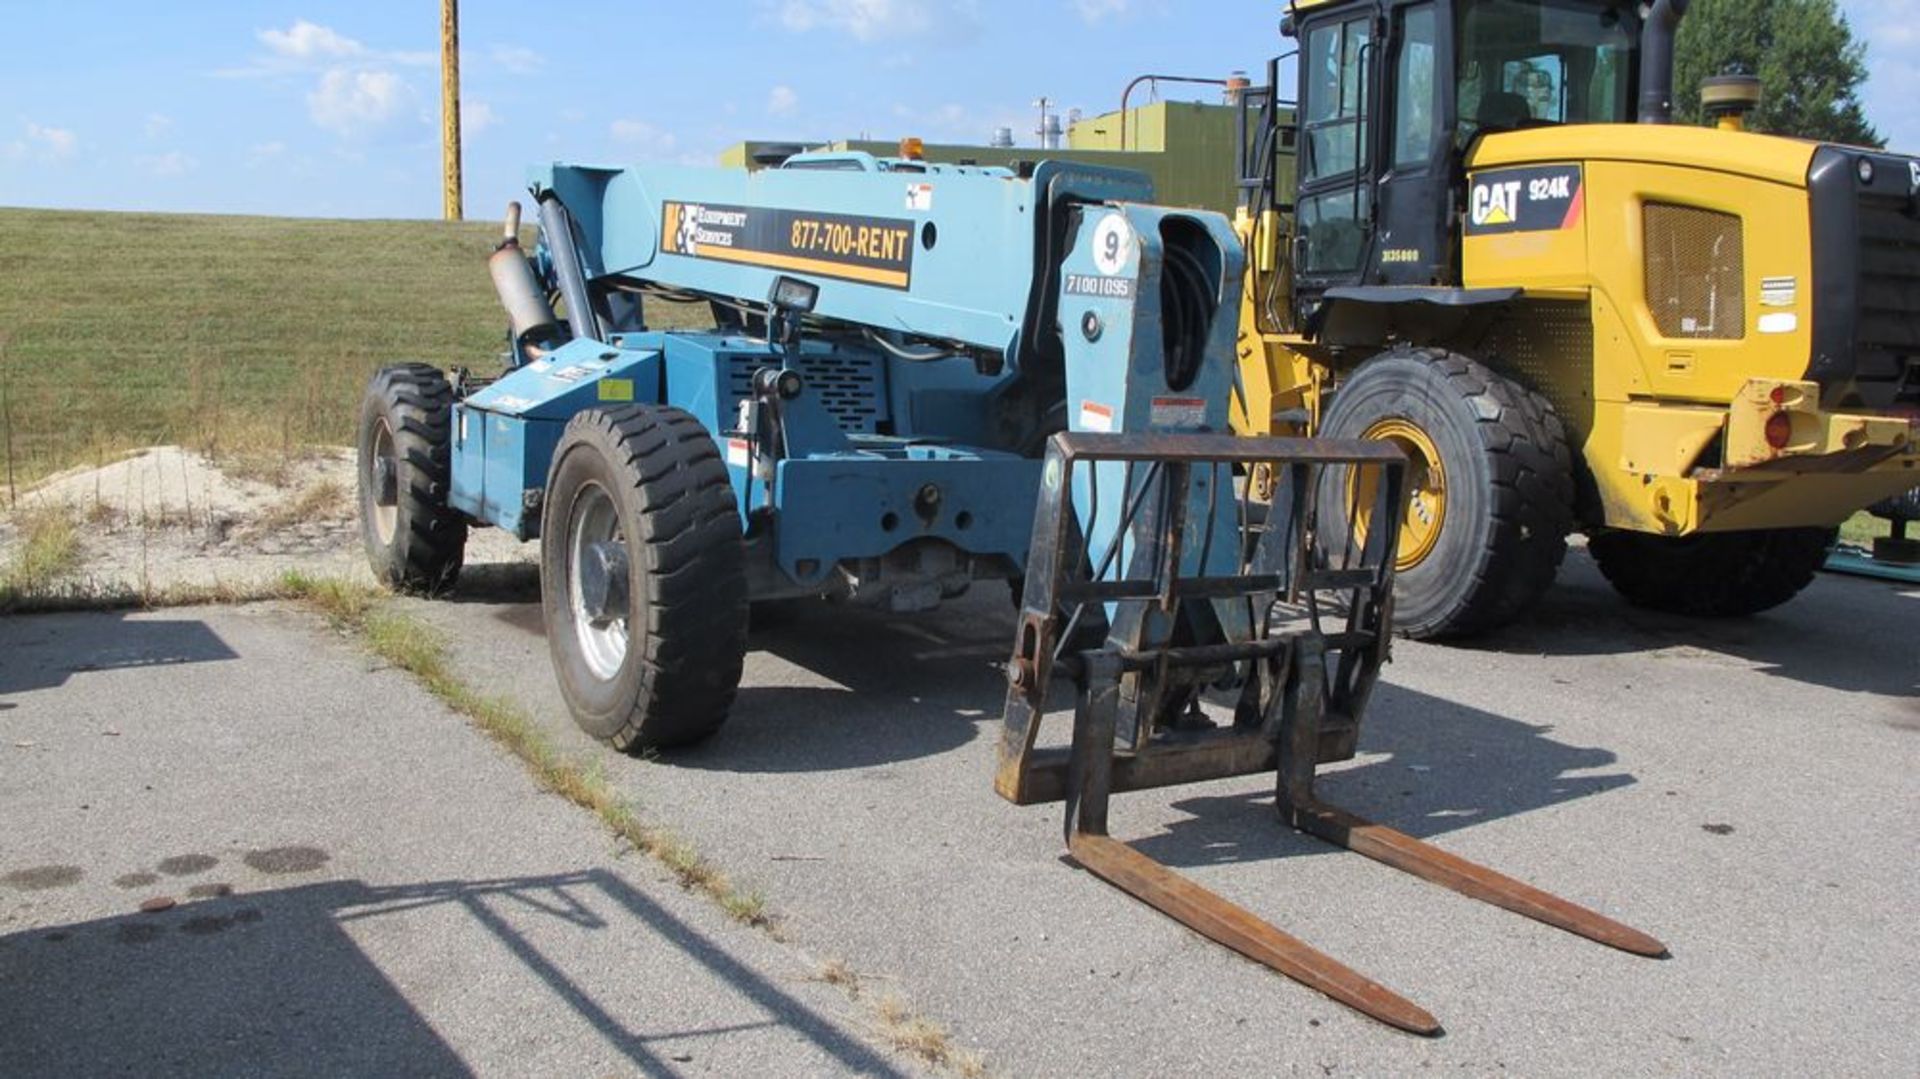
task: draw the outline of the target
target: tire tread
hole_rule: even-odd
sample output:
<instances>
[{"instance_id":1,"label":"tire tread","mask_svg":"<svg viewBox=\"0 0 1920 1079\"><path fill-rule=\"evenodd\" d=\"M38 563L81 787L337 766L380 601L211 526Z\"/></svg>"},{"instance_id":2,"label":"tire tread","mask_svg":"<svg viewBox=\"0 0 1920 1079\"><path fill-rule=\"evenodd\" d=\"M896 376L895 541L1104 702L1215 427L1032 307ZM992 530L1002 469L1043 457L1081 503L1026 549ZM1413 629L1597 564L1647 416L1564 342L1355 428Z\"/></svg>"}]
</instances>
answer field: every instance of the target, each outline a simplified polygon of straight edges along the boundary
<instances>
[{"instance_id":1,"label":"tire tread","mask_svg":"<svg viewBox=\"0 0 1920 1079\"><path fill-rule=\"evenodd\" d=\"M640 689L631 708L605 740L624 753L685 745L705 739L722 725L733 703L744 665L748 603L741 531L731 479L706 429L688 413L666 406L635 405L585 411L570 420L561 448L583 437L599 444L636 501L640 535L628 537L631 559L647 573L645 631L632 636L642 667Z\"/></svg>"},{"instance_id":2,"label":"tire tread","mask_svg":"<svg viewBox=\"0 0 1920 1079\"><path fill-rule=\"evenodd\" d=\"M402 502L395 523L405 529L392 546L383 548L376 542L370 521L363 523L372 568L379 579L397 590L433 595L452 589L463 563L467 529L466 519L446 503L451 484L451 417L454 394L442 371L425 363L408 363L381 368L369 385L365 410L378 406L387 415L397 461L407 466L397 484Z\"/></svg>"}]
</instances>

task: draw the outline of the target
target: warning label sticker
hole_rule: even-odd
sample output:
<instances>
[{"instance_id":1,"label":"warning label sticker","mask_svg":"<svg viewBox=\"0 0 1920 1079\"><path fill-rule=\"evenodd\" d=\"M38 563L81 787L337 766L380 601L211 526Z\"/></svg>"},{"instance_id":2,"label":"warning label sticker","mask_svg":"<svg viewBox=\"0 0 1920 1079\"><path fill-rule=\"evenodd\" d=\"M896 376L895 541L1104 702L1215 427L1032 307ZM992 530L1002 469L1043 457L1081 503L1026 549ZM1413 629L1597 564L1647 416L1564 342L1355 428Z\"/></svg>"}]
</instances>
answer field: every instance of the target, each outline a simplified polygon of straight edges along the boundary
<instances>
[{"instance_id":1,"label":"warning label sticker","mask_svg":"<svg viewBox=\"0 0 1920 1079\"><path fill-rule=\"evenodd\" d=\"M1092 401L1083 401L1080 407L1078 426L1080 430L1094 432L1111 432L1114 428L1114 409L1110 406Z\"/></svg>"},{"instance_id":2,"label":"warning label sticker","mask_svg":"<svg viewBox=\"0 0 1920 1079\"><path fill-rule=\"evenodd\" d=\"M914 223L910 220L668 201L664 204L660 245L661 253L724 261L829 277L903 290L911 287Z\"/></svg>"},{"instance_id":3,"label":"warning label sticker","mask_svg":"<svg viewBox=\"0 0 1920 1079\"><path fill-rule=\"evenodd\" d=\"M1197 429L1205 426L1206 400L1202 398L1176 397L1156 397L1151 400L1149 423L1153 428L1184 429Z\"/></svg>"},{"instance_id":4,"label":"warning label sticker","mask_svg":"<svg viewBox=\"0 0 1920 1079\"><path fill-rule=\"evenodd\" d=\"M1514 232L1549 231L1576 227L1581 219L1583 205L1582 168L1577 164L1504 169L1472 174L1469 185L1466 230L1469 235L1487 235Z\"/></svg>"}]
</instances>

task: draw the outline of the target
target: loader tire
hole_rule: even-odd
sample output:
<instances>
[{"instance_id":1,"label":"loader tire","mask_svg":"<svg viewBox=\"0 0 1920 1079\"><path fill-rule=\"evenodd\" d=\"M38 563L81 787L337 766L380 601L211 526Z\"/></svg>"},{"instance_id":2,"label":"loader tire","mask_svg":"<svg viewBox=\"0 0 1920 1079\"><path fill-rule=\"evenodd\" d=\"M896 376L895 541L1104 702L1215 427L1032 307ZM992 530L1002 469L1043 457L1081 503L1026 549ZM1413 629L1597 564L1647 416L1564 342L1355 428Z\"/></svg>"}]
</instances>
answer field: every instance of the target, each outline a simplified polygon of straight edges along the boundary
<instances>
[{"instance_id":1,"label":"loader tire","mask_svg":"<svg viewBox=\"0 0 1920 1079\"><path fill-rule=\"evenodd\" d=\"M664 406L634 405L581 412L569 422L554 454L542 508L542 602L548 641L562 693L576 722L584 731L624 752L688 745L706 738L722 725L734 700L746 653L749 615L743 530L729 474L708 431L687 412Z\"/></svg>"},{"instance_id":2,"label":"loader tire","mask_svg":"<svg viewBox=\"0 0 1920 1079\"><path fill-rule=\"evenodd\" d=\"M373 575L382 583L402 591L439 595L453 587L462 566L467 532L467 519L450 506L452 388L441 371L428 365L415 363L384 368L374 375L363 398L357 443L357 463L361 532Z\"/></svg>"},{"instance_id":3,"label":"loader tire","mask_svg":"<svg viewBox=\"0 0 1920 1079\"><path fill-rule=\"evenodd\" d=\"M1574 484L1570 450L1563 423L1546 399L1470 358L1442 350L1399 347L1363 363L1340 385L1318 433L1327 437L1384 439L1397 445L1409 456L1409 498L1396 557L1395 629L1404 636L1421 639L1469 636L1498 628L1524 612L1550 586L1563 559L1573 520ZM1336 564L1354 538L1347 528L1356 487L1338 469L1323 482L1316 502L1323 540ZM1354 531L1364 538L1365 514Z\"/></svg>"},{"instance_id":4,"label":"loader tire","mask_svg":"<svg viewBox=\"0 0 1920 1079\"><path fill-rule=\"evenodd\" d=\"M1787 602L1812 582L1838 536L1835 528L1785 528L1670 537L1627 531L1612 531L1593 535L1588 548L1605 577L1628 602L1647 609L1700 617L1740 617L1756 614Z\"/></svg>"}]
</instances>

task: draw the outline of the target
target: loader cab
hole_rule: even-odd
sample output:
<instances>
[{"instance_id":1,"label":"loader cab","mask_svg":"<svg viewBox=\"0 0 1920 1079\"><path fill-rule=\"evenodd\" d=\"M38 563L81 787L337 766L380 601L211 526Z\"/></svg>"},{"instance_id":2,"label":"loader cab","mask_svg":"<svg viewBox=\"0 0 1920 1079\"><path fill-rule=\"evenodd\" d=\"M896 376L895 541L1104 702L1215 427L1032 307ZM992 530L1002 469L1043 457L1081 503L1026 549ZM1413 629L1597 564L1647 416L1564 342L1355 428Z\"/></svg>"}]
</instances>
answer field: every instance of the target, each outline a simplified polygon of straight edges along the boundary
<instances>
[{"instance_id":1,"label":"loader cab","mask_svg":"<svg viewBox=\"0 0 1920 1079\"><path fill-rule=\"evenodd\" d=\"M1634 119L1639 17L1635 4L1618 0L1336 0L1294 5L1282 31L1297 40L1296 225L1289 257L1296 310L1311 309L1328 288L1359 286L1452 286L1460 281L1458 237L1467 206L1464 166L1478 140L1506 131L1545 125L1630 122ZM1270 205L1286 208L1277 192Z\"/></svg>"}]
</instances>

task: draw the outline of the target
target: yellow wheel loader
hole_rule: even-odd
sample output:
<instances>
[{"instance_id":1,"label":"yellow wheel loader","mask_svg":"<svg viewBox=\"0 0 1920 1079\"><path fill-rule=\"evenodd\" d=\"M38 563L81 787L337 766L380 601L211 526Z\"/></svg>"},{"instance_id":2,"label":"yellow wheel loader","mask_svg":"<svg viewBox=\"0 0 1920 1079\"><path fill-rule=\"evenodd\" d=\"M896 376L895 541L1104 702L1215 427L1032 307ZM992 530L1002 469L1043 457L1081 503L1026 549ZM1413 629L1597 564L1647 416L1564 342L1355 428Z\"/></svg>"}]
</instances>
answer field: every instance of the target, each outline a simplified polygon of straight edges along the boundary
<instances>
[{"instance_id":1,"label":"yellow wheel loader","mask_svg":"<svg viewBox=\"0 0 1920 1079\"><path fill-rule=\"evenodd\" d=\"M1738 118L1758 97L1753 79L1711 79L1704 100L1722 115L1716 128L1671 125L1672 42L1686 0L1302 0L1289 6L1282 32L1297 41L1298 99L1278 100L1278 60L1269 65L1268 91L1246 95L1239 232L1248 252L1234 421L1239 432L1380 438L1399 446L1413 464L1397 553L1396 624L1411 637L1459 636L1492 629L1522 613L1552 583L1571 533L1583 531L1603 573L1631 603L1699 615L1747 615L1785 602L1813 579L1840 520L1920 480L1920 160L1888 153L1743 132ZM1321 494L1360 510L1372 492L1356 489ZM1364 539L1369 517L1358 511L1347 544Z\"/></svg>"}]
</instances>

